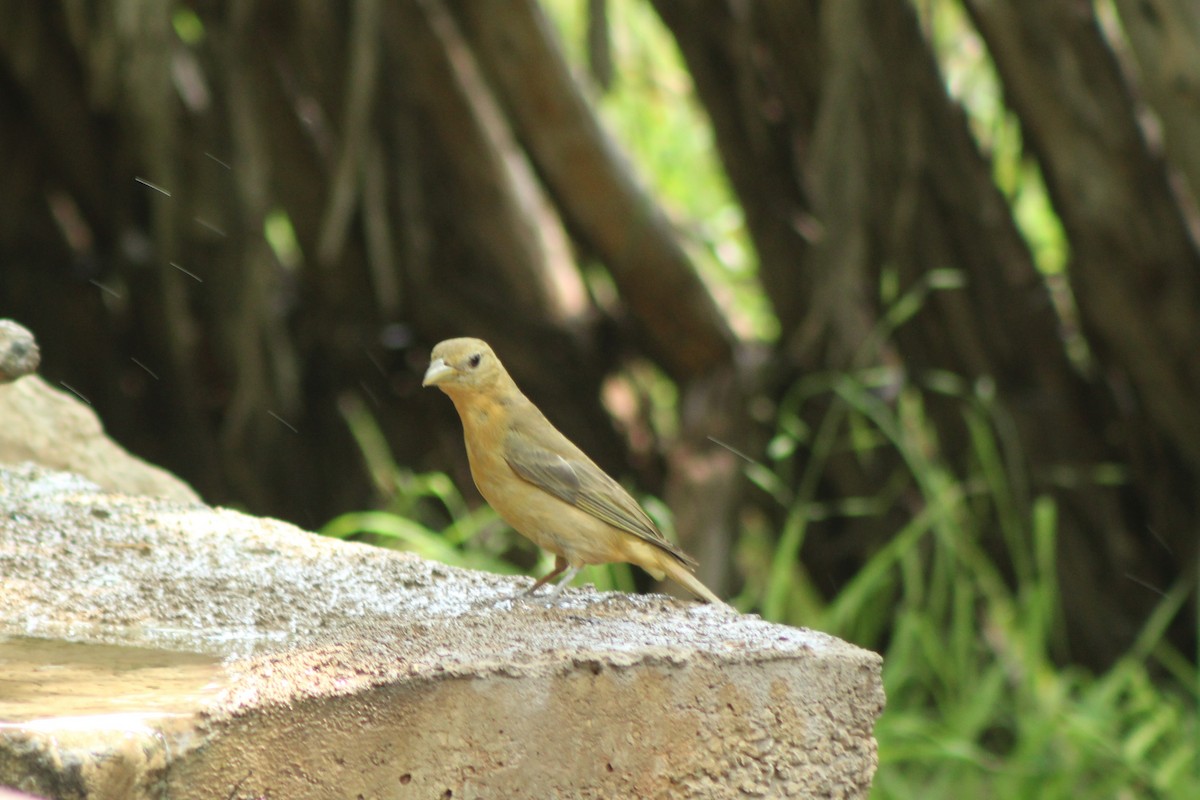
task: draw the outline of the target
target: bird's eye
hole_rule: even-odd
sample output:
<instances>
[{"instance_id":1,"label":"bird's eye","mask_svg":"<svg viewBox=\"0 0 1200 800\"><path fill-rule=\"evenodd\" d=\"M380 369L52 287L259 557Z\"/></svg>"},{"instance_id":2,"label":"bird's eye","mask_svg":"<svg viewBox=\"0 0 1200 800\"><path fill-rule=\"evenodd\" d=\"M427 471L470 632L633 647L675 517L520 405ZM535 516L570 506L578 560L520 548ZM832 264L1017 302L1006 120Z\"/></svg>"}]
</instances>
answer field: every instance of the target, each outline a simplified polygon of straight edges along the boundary
<instances>
[{"instance_id":1,"label":"bird's eye","mask_svg":"<svg viewBox=\"0 0 1200 800\"><path fill-rule=\"evenodd\" d=\"M481 354L472 354L468 360L468 364L471 369L478 367L481 361Z\"/></svg>"}]
</instances>

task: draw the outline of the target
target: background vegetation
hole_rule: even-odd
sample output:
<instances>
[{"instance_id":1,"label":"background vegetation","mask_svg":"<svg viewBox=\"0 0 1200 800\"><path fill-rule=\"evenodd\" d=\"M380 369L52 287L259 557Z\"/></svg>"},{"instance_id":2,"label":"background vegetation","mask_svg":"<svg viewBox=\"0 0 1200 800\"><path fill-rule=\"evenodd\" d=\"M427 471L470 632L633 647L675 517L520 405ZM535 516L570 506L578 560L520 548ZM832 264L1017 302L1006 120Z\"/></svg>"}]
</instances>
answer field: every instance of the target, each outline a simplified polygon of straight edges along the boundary
<instances>
[{"instance_id":1,"label":"background vegetation","mask_svg":"<svg viewBox=\"0 0 1200 800\"><path fill-rule=\"evenodd\" d=\"M1200 211L1200 19L1191 0L760 0L560 0L295 3L98 1L72 4L9 4L0 15L0 309L33 329L44 346L46 375L89 399L119 441L188 478L207 498L474 567L527 573L547 566L474 495L450 403L418 386L431 344L449 335L476 334L492 341L523 387L561 428L644 497L649 510L703 562L703 578L745 611L829 631L884 653L889 707L879 726L878 797L1191 797L1200 778L1196 599L1200 466ZM644 575L609 567L586 576L604 587L643 588Z\"/></svg>"}]
</instances>

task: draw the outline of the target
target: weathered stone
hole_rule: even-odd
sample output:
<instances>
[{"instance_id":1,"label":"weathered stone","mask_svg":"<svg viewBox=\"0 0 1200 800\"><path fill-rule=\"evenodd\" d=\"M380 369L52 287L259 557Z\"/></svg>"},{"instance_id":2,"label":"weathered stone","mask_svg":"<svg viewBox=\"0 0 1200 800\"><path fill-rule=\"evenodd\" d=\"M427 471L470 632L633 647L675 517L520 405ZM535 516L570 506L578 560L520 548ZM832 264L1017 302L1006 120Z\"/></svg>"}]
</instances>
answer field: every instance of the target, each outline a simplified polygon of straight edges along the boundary
<instances>
[{"instance_id":1,"label":"weathered stone","mask_svg":"<svg viewBox=\"0 0 1200 800\"><path fill-rule=\"evenodd\" d=\"M27 461L83 475L109 491L156 496L181 501L199 501L195 492L179 478L130 454L107 437L98 418L89 406L76 397L52 388L34 374L40 362L40 351L31 332L13 320L0 319L0 463L16 464Z\"/></svg>"},{"instance_id":2,"label":"weathered stone","mask_svg":"<svg viewBox=\"0 0 1200 800\"><path fill-rule=\"evenodd\" d=\"M163 798L579 798L864 797L877 763L872 727L883 706L879 657L821 633L775 625L733 611L660 597L569 590L555 608L510 597L529 582L452 568L401 553L324 539L280 522L192 504L106 494L79 478L26 465L0 472L0 782L51 797Z\"/></svg>"},{"instance_id":3,"label":"weathered stone","mask_svg":"<svg viewBox=\"0 0 1200 800\"><path fill-rule=\"evenodd\" d=\"M14 464L30 461L52 468L66 470L83 475L109 491L149 495L183 501L198 501L198 497L190 487L177 477L130 454L106 436L97 415L85 404L68 393L52 388L36 375L29 375L13 382L0 384L0 463Z\"/></svg>"},{"instance_id":4,"label":"weathered stone","mask_svg":"<svg viewBox=\"0 0 1200 800\"><path fill-rule=\"evenodd\" d=\"M26 375L34 373L40 363L40 350L31 332L13 320L0 319L0 384L10 382Z\"/></svg>"}]
</instances>

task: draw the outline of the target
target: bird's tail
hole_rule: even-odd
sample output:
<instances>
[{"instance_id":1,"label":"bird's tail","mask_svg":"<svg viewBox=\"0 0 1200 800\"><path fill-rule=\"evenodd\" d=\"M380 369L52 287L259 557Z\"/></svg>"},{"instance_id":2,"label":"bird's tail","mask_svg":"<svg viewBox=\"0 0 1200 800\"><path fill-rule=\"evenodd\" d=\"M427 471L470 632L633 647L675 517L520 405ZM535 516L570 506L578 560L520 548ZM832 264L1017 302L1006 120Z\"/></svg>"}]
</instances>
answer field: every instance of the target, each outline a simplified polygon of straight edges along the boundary
<instances>
[{"instance_id":1,"label":"bird's tail","mask_svg":"<svg viewBox=\"0 0 1200 800\"><path fill-rule=\"evenodd\" d=\"M714 593L703 584L684 564L669 555L664 553L665 557L659 559L659 566L666 576L685 588L699 598L707 602L718 605L727 605Z\"/></svg>"}]
</instances>

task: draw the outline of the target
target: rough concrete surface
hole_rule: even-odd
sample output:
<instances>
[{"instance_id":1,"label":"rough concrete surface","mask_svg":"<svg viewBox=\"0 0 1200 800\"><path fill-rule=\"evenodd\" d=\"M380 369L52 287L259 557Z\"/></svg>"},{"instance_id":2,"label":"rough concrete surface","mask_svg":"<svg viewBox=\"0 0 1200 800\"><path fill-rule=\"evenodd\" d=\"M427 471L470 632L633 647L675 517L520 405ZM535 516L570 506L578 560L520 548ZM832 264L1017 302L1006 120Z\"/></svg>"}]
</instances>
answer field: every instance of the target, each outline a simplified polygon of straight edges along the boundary
<instances>
[{"instance_id":1,"label":"rough concrete surface","mask_svg":"<svg viewBox=\"0 0 1200 800\"><path fill-rule=\"evenodd\" d=\"M79 477L25 465L0 469L0 784L47 797L130 798L600 798L863 797L877 765L872 728L883 707L879 657L818 632L773 625L728 609L650 596L568 590L555 608L509 597L531 582L446 567L402 553L327 540L280 522L190 503L107 494Z\"/></svg>"}]
</instances>

